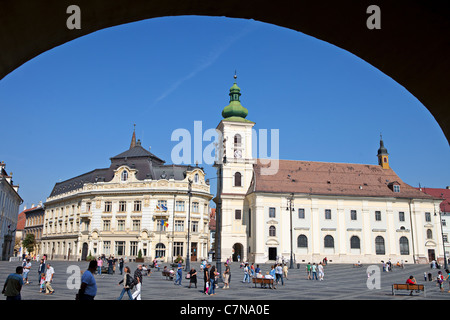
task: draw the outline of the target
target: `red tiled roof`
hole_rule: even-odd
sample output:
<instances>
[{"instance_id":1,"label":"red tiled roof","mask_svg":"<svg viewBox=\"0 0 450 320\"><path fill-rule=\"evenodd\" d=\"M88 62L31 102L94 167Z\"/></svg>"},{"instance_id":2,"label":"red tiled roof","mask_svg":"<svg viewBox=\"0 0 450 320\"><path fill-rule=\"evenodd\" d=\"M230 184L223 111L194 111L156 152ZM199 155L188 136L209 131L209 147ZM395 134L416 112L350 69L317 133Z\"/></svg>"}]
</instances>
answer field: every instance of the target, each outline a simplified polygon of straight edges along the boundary
<instances>
[{"instance_id":1,"label":"red tiled roof","mask_svg":"<svg viewBox=\"0 0 450 320\"><path fill-rule=\"evenodd\" d=\"M415 189L402 181L392 169L383 169L378 165L353 164L286 160L278 160L278 168L273 164L263 165L259 159L254 166L255 172L255 177L249 189L248 193L254 192L285 193L297 193L323 195L354 196L369 197L385 197L406 198L433 199L434 197ZM400 192L393 192L393 184L398 184L400 187Z\"/></svg>"},{"instance_id":2,"label":"red tiled roof","mask_svg":"<svg viewBox=\"0 0 450 320\"><path fill-rule=\"evenodd\" d=\"M440 210L443 212L450 212L450 189L442 188L432 188L420 187L422 188L417 188L415 189L419 190L436 198L441 198L442 200L441 204L440 205Z\"/></svg>"}]
</instances>

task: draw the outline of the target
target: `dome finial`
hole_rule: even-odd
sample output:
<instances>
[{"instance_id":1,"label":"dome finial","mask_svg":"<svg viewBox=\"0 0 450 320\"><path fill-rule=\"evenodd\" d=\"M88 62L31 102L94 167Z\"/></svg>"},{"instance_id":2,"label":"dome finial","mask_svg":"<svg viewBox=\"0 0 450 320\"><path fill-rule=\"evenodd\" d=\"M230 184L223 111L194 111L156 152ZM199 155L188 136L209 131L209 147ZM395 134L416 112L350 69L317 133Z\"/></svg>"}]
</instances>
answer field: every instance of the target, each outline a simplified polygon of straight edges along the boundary
<instances>
[{"instance_id":1,"label":"dome finial","mask_svg":"<svg viewBox=\"0 0 450 320\"><path fill-rule=\"evenodd\" d=\"M236 83L237 76L236 69L235 72L234 77Z\"/></svg>"}]
</instances>

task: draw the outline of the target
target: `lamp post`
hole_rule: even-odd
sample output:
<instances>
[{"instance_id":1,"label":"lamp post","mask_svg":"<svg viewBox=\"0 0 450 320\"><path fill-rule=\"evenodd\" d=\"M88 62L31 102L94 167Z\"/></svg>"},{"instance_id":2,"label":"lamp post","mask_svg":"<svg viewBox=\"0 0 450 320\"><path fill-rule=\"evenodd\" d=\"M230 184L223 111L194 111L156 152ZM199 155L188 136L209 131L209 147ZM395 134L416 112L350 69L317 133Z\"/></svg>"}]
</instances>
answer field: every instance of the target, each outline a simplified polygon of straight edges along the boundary
<instances>
[{"instance_id":1,"label":"lamp post","mask_svg":"<svg viewBox=\"0 0 450 320\"><path fill-rule=\"evenodd\" d=\"M293 207L294 197L294 193L291 193L289 197L287 198L288 202L288 207L285 209L290 211L290 264L289 269L293 269L294 268L293 263L293 244L292 246L293 240L292 219L292 213L294 209Z\"/></svg>"},{"instance_id":2,"label":"lamp post","mask_svg":"<svg viewBox=\"0 0 450 320\"><path fill-rule=\"evenodd\" d=\"M188 181L188 194L189 198L188 213L188 224L187 228L188 228L187 240L187 244L186 263L186 269L184 270L189 271L190 269L190 216L191 206L192 186L192 181L190 178Z\"/></svg>"},{"instance_id":3,"label":"lamp post","mask_svg":"<svg viewBox=\"0 0 450 320\"><path fill-rule=\"evenodd\" d=\"M446 256L445 246L443 230L442 217L442 211L445 215L445 203L443 203L443 211L439 210L440 221L441 231L442 241L443 245L444 263L444 269L448 269L447 257Z\"/></svg>"}]
</instances>

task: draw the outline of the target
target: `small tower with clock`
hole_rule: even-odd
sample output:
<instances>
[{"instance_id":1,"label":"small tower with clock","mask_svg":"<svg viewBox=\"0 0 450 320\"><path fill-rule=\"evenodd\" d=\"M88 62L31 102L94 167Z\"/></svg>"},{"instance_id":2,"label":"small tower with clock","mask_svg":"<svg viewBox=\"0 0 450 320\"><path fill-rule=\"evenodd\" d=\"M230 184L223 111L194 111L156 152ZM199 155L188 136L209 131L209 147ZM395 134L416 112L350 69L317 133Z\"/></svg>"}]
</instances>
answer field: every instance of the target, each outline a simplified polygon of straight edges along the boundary
<instances>
[{"instance_id":1,"label":"small tower with clock","mask_svg":"<svg viewBox=\"0 0 450 320\"><path fill-rule=\"evenodd\" d=\"M217 229L221 229L217 233L220 238L217 242L220 246L220 259L223 261L230 257L236 261L239 255L241 262L247 258L247 249L248 207L245 206L245 197L251 182L253 171L253 165L255 161L252 156L252 129L255 123L247 119L248 111L240 102L241 91L236 82L236 75L234 75L235 81L229 91L229 103L222 111L222 119L217 128L221 133L223 141L221 158L216 164L218 181L217 185L218 189L215 201L217 205L217 218L218 224Z\"/></svg>"}]
</instances>

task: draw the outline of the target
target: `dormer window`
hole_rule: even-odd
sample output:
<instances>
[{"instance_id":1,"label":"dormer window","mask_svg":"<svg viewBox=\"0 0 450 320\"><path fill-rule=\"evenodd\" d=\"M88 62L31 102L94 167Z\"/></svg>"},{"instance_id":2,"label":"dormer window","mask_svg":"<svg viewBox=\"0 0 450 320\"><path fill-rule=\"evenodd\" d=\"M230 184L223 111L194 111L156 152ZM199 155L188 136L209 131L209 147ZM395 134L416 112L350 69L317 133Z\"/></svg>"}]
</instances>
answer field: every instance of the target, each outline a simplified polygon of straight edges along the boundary
<instances>
[{"instance_id":1,"label":"dormer window","mask_svg":"<svg viewBox=\"0 0 450 320\"><path fill-rule=\"evenodd\" d=\"M400 185L393 185L393 191L399 193L400 191Z\"/></svg>"},{"instance_id":2,"label":"dormer window","mask_svg":"<svg viewBox=\"0 0 450 320\"><path fill-rule=\"evenodd\" d=\"M199 181L199 175L196 173L194 176L194 183L198 183Z\"/></svg>"},{"instance_id":3,"label":"dormer window","mask_svg":"<svg viewBox=\"0 0 450 320\"><path fill-rule=\"evenodd\" d=\"M128 179L128 171L126 170L124 170L121 175L121 181L127 181Z\"/></svg>"}]
</instances>

